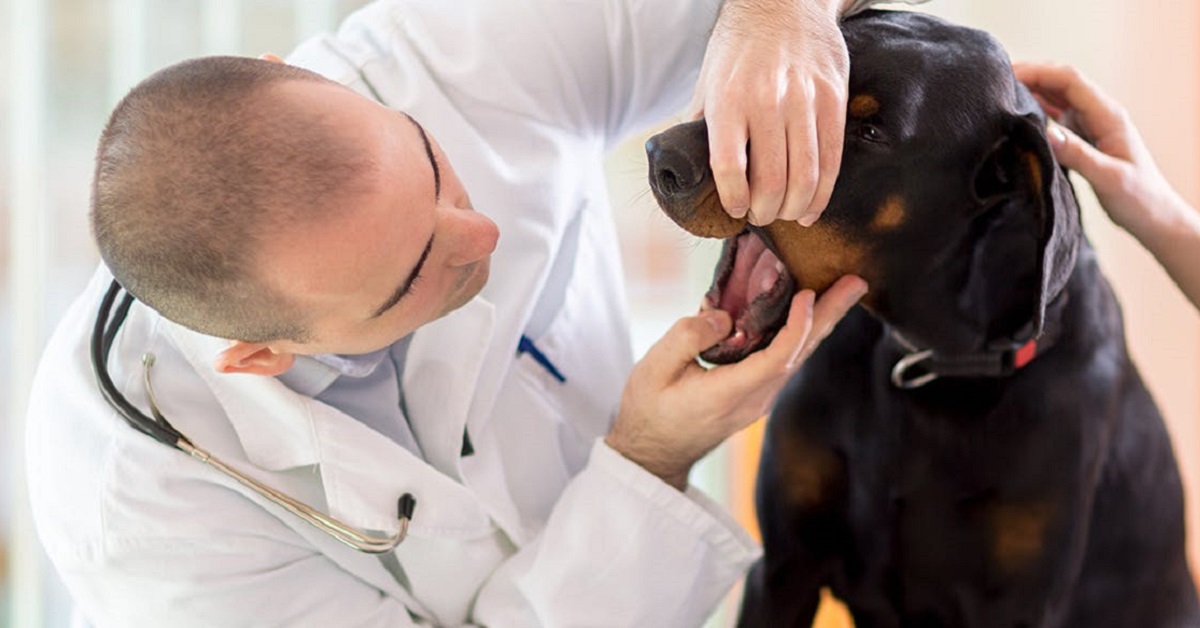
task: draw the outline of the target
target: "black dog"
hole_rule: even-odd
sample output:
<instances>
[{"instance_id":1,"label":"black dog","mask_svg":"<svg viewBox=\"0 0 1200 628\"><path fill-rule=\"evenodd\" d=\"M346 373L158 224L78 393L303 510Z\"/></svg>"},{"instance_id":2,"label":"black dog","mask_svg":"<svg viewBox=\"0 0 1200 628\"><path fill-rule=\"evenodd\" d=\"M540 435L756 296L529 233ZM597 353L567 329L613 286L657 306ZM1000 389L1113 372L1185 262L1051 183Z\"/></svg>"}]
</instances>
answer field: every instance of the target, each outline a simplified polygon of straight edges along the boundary
<instances>
[{"instance_id":1,"label":"black dog","mask_svg":"<svg viewBox=\"0 0 1200 628\"><path fill-rule=\"evenodd\" d=\"M1045 141L1043 112L1013 76L1006 52L986 34L916 13L870 12L846 21L842 26L851 55L850 100L842 171L826 215L812 229L779 222L759 230L725 215L713 190L704 122L679 125L648 142L653 193L679 225L699 236L729 238L709 299L735 316L738 332L703 356L713 362L736 361L768 342L781 325L796 284L822 291L845 272L867 279L871 291L787 386L771 416L758 479L757 504L766 553L747 578L741 626L810 626L823 586L847 603L858 627L1015 626L1126 627L1200 626L1200 604L1186 563L1181 483L1164 423L1126 352L1120 310L1081 232L1075 194ZM761 289L776 256L791 270L773 288Z\"/></svg>"}]
</instances>

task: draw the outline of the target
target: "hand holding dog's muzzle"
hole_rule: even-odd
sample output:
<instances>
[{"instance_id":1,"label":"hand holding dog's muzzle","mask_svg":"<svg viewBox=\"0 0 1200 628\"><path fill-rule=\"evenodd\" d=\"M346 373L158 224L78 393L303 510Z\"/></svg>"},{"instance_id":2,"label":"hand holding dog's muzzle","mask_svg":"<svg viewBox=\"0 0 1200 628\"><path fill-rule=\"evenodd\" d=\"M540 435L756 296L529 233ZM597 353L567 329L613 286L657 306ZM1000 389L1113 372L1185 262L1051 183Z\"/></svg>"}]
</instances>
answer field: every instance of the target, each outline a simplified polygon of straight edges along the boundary
<instances>
[{"instance_id":1,"label":"hand holding dog's muzzle","mask_svg":"<svg viewBox=\"0 0 1200 628\"><path fill-rule=\"evenodd\" d=\"M711 149L711 166L722 205L732 217L760 226L779 220L798 221L807 227L817 220L829 202L841 163L844 139L849 63L847 48L837 23L838 2L762 1L731 0L725 3L709 44L691 108L695 118L707 118Z\"/></svg>"},{"instance_id":2,"label":"hand holding dog's muzzle","mask_svg":"<svg viewBox=\"0 0 1200 628\"><path fill-rule=\"evenodd\" d=\"M733 330L729 315L721 310L709 310L680 320L652 347L633 370L625 388L618 416L606 439L610 447L682 491L692 465L723 441L767 413L781 387L848 311L866 292L866 283L848 275L815 300L813 291L803 290L792 299L787 322L768 346L735 364L706 368L697 361L697 355L726 337Z\"/></svg>"}]
</instances>

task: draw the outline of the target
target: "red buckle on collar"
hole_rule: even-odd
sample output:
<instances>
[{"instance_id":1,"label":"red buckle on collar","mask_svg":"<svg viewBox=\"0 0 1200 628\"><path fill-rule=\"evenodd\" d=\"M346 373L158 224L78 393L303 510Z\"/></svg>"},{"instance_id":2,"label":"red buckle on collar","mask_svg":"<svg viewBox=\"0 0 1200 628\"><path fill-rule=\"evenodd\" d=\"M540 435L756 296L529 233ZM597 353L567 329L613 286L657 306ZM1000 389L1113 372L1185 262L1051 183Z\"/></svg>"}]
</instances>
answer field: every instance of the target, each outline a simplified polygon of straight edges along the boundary
<instances>
[{"instance_id":1,"label":"red buckle on collar","mask_svg":"<svg viewBox=\"0 0 1200 628\"><path fill-rule=\"evenodd\" d=\"M1031 339L1017 350L1014 355L1013 361L1013 365L1015 369L1023 368L1035 358L1037 354L1037 340Z\"/></svg>"}]
</instances>

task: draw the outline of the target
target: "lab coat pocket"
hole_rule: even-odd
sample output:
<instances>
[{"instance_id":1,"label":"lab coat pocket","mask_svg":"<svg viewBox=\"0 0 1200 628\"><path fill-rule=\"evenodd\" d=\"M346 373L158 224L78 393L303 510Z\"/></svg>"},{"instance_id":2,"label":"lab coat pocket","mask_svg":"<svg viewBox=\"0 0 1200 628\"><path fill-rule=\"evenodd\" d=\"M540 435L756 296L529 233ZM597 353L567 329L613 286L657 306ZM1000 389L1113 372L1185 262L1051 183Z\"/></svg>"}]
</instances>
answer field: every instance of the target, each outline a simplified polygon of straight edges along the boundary
<instances>
[{"instance_id":1,"label":"lab coat pocket","mask_svg":"<svg viewBox=\"0 0 1200 628\"><path fill-rule=\"evenodd\" d=\"M572 475L581 468L593 441L607 432L619 403L620 395L632 362L623 280L616 243L615 230L605 202L587 202L566 230L563 245L526 333L543 359L533 352L525 352L520 357L521 370L540 384L543 394L556 409L556 423L563 438L572 444L566 463ZM551 364L562 377L558 377L545 363ZM553 309L553 318L546 317L545 311Z\"/></svg>"},{"instance_id":2,"label":"lab coat pocket","mask_svg":"<svg viewBox=\"0 0 1200 628\"><path fill-rule=\"evenodd\" d=\"M497 417L504 417L494 433L508 453L505 463L510 481L509 489L524 514L546 515L566 484L585 465L594 440L605 435L611 423L631 361L624 302L622 295L620 267L611 262L618 257L611 221L603 203L586 203L566 228L559 249L517 352L516 360L507 377L497 401Z\"/></svg>"}]
</instances>

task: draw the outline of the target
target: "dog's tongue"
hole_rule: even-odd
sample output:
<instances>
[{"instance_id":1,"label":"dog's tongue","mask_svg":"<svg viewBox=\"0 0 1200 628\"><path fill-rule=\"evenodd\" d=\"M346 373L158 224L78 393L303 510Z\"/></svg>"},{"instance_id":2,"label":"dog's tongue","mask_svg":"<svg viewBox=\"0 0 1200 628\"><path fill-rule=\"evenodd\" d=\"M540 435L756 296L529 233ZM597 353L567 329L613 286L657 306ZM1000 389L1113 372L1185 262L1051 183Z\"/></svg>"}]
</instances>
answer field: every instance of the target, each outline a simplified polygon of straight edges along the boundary
<instances>
[{"instance_id":1,"label":"dog's tongue","mask_svg":"<svg viewBox=\"0 0 1200 628\"><path fill-rule=\"evenodd\" d=\"M713 363L726 363L738 361L769 343L786 319L787 308L794 283L789 273L784 272L783 264L758 236L750 232L746 232L727 242L713 285L706 297L710 305L727 311L734 322L733 332L716 346L703 353L701 357Z\"/></svg>"},{"instance_id":2,"label":"dog's tongue","mask_svg":"<svg viewBox=\"0 0 1200 628\"><path fill-rule=\"evenodd\" d=\"M737 254L733 269L722 291L718 307L728 312L735 321L739 319L744 310L760 295L769 291L779 279L784 266L760 238L747 233L739 236Z\"/></svg>"}]
</instances>

